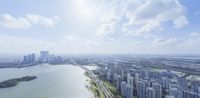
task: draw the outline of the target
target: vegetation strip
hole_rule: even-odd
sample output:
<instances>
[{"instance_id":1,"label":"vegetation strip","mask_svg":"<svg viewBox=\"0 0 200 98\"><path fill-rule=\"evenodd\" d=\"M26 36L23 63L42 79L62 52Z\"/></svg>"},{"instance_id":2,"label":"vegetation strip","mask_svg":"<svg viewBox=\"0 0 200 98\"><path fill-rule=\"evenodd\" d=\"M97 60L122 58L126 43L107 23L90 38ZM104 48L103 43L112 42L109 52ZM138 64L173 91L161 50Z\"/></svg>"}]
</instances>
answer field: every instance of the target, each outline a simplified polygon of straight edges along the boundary
<instances>
[{"instance_id":1,"label":"vegetation strip","mask_svg":"<svg viewBox=\"0 0 200 98\"><path fill-rule=\"evenodd\" d=\"M85 75L90 78L89 82L90 84L89 88L88 86L87 88L94 93L95 97L98 98L105 98L105 96L101 90L99 86L95 81L91 79L89 75L88 72L85 72Z\"/></svg>"}]
</instances>

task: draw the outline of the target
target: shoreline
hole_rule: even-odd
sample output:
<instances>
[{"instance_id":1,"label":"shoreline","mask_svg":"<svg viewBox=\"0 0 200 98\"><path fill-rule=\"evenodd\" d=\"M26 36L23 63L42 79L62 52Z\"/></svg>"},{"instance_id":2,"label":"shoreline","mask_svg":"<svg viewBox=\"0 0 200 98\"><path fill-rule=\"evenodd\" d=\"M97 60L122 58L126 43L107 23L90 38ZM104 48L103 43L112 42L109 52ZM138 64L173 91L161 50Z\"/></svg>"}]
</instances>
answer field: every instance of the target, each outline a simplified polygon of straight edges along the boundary
<instances>
[{"instance_id":1,"label":"shoreline","mask_svg":"<svg viewBox=\"0 0 200 98\"><path fill-rule=\"evenodd\" d=\"M92 79L91 78L89 75L89 74L86 70L84 73L85 77L86 76L91 80L85 80L89 82L89 86L86 86L87 89L91 92L92 92L95 98L107 98L105 96L96 82Z\"/></svg>"}]
</instances>

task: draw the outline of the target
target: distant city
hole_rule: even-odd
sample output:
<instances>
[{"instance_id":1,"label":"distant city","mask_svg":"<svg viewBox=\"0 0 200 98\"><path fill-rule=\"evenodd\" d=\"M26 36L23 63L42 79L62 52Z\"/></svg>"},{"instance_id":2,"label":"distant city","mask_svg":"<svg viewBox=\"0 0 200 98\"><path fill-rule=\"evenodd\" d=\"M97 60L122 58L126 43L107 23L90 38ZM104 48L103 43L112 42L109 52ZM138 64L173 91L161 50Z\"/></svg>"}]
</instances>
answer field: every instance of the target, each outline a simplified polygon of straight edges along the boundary
<instances>
[{"instance_id":1,"label":"distant city","mask_svg":"<svg viewBox=\"0 0 200 98\"><path fill-rule=\"evenodd\" d=\"M49 51L42 51L41 50L40 55L38 59L36 59L36 54L35 53L29 54L25 56L24 57L23 62L21 63L26 64L33 64L37 62L40 63L53 63L58 62L62 59L61 58L60 56L55 56L54 54L50 54Z\"/></svg>"},{"instance_id":2,"label":"distant city","mask_svg":"<svg viewBox=\"0 0 200 98\"><path fill-rule=\"evenodd\" d=\"M11 58L7 57L7 59L1 58L0 61L0 68L9 67L23 67L36 65L42 63L47 63L51 64L62 63L62 58L59 56L55 56L54 54L50 54L49 51L40 51L40 55L37 56L36 53L34 53L28 54L23 57L23 60L22 57L18 57L14 58L10 57Z\"/></svg>"},{"instance_id":3,"label":"distant city","mask_svg":"<svg viewBox=\"0 0 200 98\"><path fill-rule=\"evenodd\" d=\"M144 55L139 56L133 55L82 55L60 56L56 56L48 51L41 51L39 56L34 53L29 54L25 55L22 59L17 62L13 62L1 63L1 68L14 67L18 68L23 67L34 66L40 64L45 64L47 63L52 65L65 64L70 64L79 66L88 72L89 76L97 86L97 88L101 91L104 96L103 98L200 98L200 61L199 56L186 56L188 57L180 56L174 56L154 55L150 56ZM95 66L98 68L95 70L89 70L85 66ZM96 96L98 98L102 98L100 97Z\"/></svg>"}]
</instances>

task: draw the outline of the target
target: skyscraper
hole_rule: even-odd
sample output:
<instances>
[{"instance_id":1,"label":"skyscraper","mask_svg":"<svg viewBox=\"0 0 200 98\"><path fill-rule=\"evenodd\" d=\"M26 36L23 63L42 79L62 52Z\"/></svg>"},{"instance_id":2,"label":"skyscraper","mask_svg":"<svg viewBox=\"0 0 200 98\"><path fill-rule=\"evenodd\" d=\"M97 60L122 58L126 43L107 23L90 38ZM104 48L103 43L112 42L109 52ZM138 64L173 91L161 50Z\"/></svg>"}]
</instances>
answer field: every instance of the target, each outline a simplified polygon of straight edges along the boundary
<instances>
[{"instance_id":1,"label":"skyscraper","mask_svg":"<svg viewBox=\"0 0 200 98\"><path fill-rule=\"evenodd\" d=\"M44 63L48 62L49 60L49 51L41 51L40 54L40 61Z\"/></svg>"},{"instance_id":2,"label":"skyscraper","mask_svg":"<svg viewBox=\"0 0 200 98\"><path fill-rule=\"evenodd\" d=\"M165 89L169 89L171 84L170 85L170 80L165 78L164 77L161 81L162 83L162 87L167 88Z\"/></svg>"},{"instance_id":3,"label":"skyscraper","mask_svg":"<svg viewBox=\"0 0 200 98\"><path fill-rule=\"evenodd\" d=\"M180 91L176 88L170 88L169 90L169 94L170 96L174 96L176 98L183 98L182 94L182 90Z\"/></svg>"},{"instance_id":4,"label":"skyscraper","mask_svg":"<svg viewBox=\"0 0 200 98\"><path fill-rule=\"evenodd\" d=\"M122 81L121 84L121 93L123 97L127 97L126 96L127 90L126 92L127 88L127 85L125 81Z\"/></svg>"},{"instance_id":5,"label":"skyscraper","mask_svg":"<svg viewBox=\"0 0 200 98\"><path fill-rule=\"evenodd\" d=\"M127 85L127 93L126 98L133 98L133 87L131 85Z\"/></svg>"},{"instance_id":6,"label":"skyscraper","mask_svg":"<svg viewBox=\"0 0 200 98\"><path fill-rule=\"evenodd\" d=\"M147 87L146 92L146 98L156 98L155 95L155 90L151 87Z\"/></svg>"},{"instance_id":7,"label":"skyscraper","mask_svg":"<svg viewBox=\"0 0 200 98\"><path fill-rule=\"evenodd\" d=\"M36 56L34 52L33 54L32 52L31 57L32 60L31 60L33 64L36 60Z\"/></svg>"},{"instance_id":8,"label":"skyscraper","mask_svg":"<svg viewBox=\"0 0 200 98\"><path fill-rule=\"evenodd\" d=\"M107 79L107 80L111 80L111 71L109 69L107 72L107 77L106 75Z\"/></svg>"},{"instance_id":9,"label":"skyscraper","mask_svg":"<svg viewBox=\"0 0 200 98\"><path fill-rule=\"evenodd\" d=\"M127 84L133 87L134 85L134 81L133 77L129 74L127 74Z\"/></svg>"},{"instance_id":10,"label":"skyscraper","mask_svg":"<svg viewBox=\"0 0 200 98\"><path fill-rule=\"evenodd\" d=\"M24 56L23 61L24 64L27 64L28 62L28 57L26 56Z\"/></svg>"},{"instance_id":11,"label":"skyscraper","mask_svg":"<svg viewBox=\"0 0 200 98\"><path fill-rule=\"evenodd\" d=\"M200 98L200 94L186 90L184 90L183 94L183 98Z\"/></svg>"},{"instance_id":12,"label":"skyscraper","mask_svg":"<svg viewBox=\"0 0 200 98\"><path fill-rule=\"evenodd\" d=\"M156 83L152 83L152 87L155 91L155 98L162 98L162 88L160 84Z\"/></svg>"},{"instance_id":13,"label":"skyscraper","mask_svg":"<svg viewBox=\"0 0 200 98\"><path fill-rule=\"evenodd\" d=\"M120 90L121 88L121 76L119 74L117 77L117 89Z\"/></svg>"},{"instance_id":14,"label":"skyscraper","mask_svg":"<svg viewBox=\"0 0 200 98\"><path fill-rule=\"evenodd\" d=\"M28 63L34 63L35 61L35 54L33 53L31 54L29 54L28 57Z\"/></svg>"},{"instance_id":15,"label":"skyscraper","mask_svg":"<svg viewBox=\"0 0 200 98\"><path fill-rule=\"evenodd\" d=\"M138 87L139 75L138 73L135 73L134 82L134 87L137 88Z\"/></svg>"},{"instance_id":16,"label":"skyscraper","mask_svg":"<svg viewBox=\"0 0 200 98\"><path fill-rule=\"evenodd\" d=\"M26 64L34 63L35 61L35 54L33 53L25 56L24 55L23 63Z\"/></svg>"},{"instance_id":17,"label":"skyscraper","mask_svg":"<svg viewBox=\"0 0 200 98\"><path fill-rule=\"evenodd\" d=\"M117 81L117 78L118 74L116 73L114 73L113 78L114 81Z\"/></svg>"},{"instance_id":18,"label":"skyscraper","mask_svg":"<svg viewBox=\"0 0 200 98\"><path fill-rule=\"evenodd\" d=\"M142 81L138 81L138 82L137 86L138 84L137 90L137 94L138 98L145 98L145 88L146 90L145 83Z\"/></svg>"}]
</instances>

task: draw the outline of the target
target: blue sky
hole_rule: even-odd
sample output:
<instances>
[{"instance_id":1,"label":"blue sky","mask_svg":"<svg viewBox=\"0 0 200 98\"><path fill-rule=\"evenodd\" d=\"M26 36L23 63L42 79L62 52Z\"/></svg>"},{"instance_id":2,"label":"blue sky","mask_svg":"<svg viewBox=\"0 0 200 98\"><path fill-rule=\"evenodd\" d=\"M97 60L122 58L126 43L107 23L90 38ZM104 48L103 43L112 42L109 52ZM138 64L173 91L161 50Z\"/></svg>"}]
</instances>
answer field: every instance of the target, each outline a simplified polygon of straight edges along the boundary
<instances>
[{"instance_id":1,"label":"blue sky","mask_svg":"<svg viewBox=\"0 0 200 98\"><path fill-rule=\"evenodd\" d=\"M199 27L200 23L200 8L198 5L200 2L199 0L28 0L30 1L24 0L0 0L0 53L23 53L38 52L41 50L49 50L55 53L62 54L76 54L99 53L122 53L145 54L200 54L200 31Z\"/></svg>"}]
</instances>

